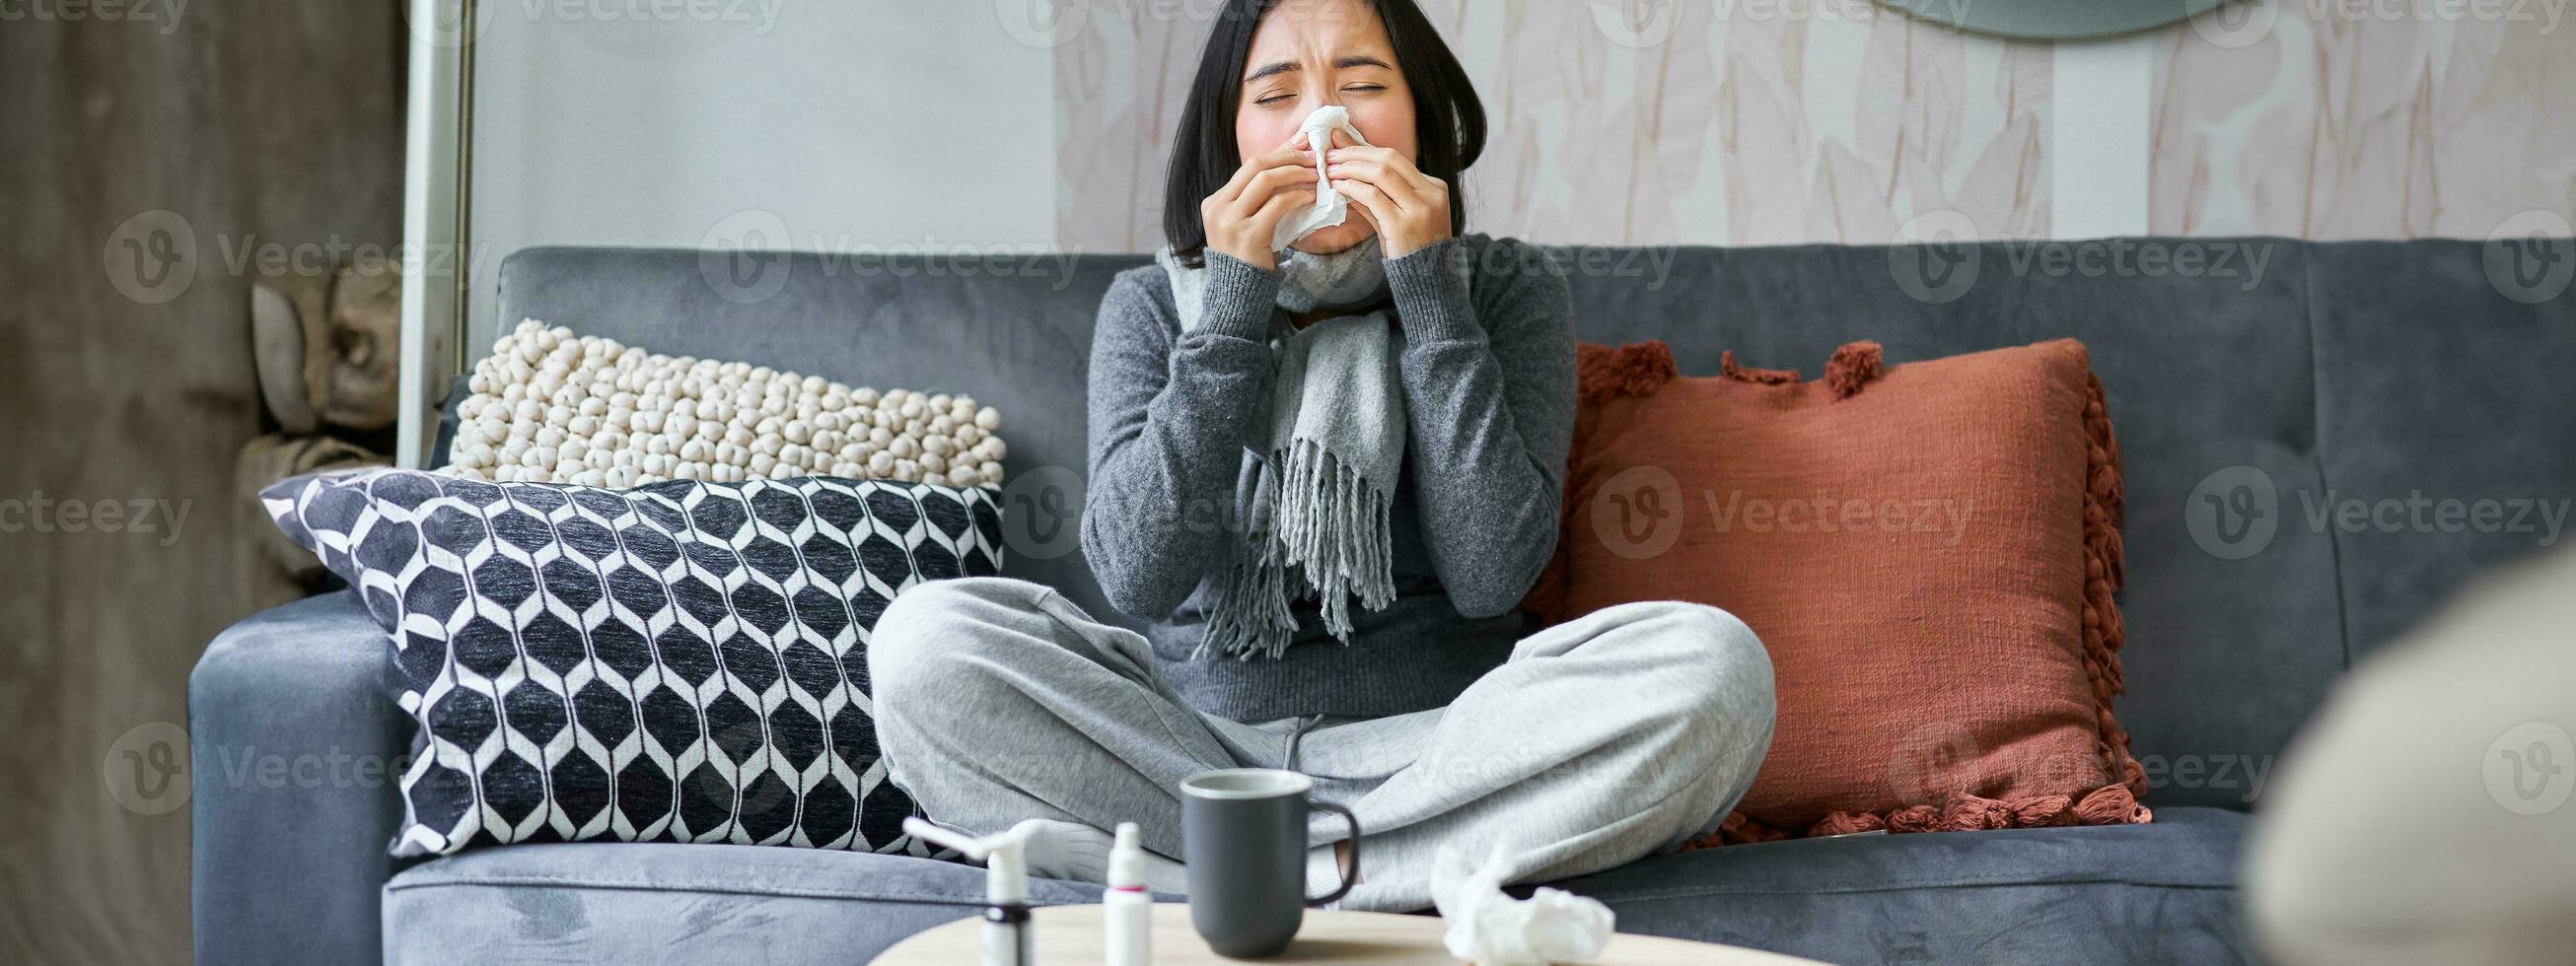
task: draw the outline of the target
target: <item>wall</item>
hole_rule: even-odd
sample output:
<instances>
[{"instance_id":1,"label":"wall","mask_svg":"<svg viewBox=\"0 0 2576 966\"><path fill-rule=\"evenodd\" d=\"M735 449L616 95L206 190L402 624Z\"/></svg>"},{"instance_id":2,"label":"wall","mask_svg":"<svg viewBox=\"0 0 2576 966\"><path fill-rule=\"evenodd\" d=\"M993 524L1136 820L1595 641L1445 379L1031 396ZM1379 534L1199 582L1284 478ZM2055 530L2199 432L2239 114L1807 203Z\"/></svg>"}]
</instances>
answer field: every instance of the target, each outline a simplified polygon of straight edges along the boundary
<instances>
[{"instance_id":1,"label":"wall","mask_svg":"<svg viewBox=\"0 0 2576 966\"><path fill-rule=\"evenodd\" d=\"M545 244L784 248L860 253L897 245L1040 245L1053 242L1057 179L1049 148L1048 51L1019 44L998 28L990 3L785 0L699 5L703 19L674 4L672 17L632 16L653 5L504 3L485 2L475 61L470 355L483 355L494 337L493 296L500 261L521 246Z\"/></svg>"},{"instance_id":2,"label":"wall","mask_svg":"<svg viewBox=\"0 0 2576 966\"><path fill-rule=\"evenodd\" d=\"M1880 243L1946 234L1993 238L2270 234L2310 238L2463 236L2564 227L2576 207L2576 28L2560 25L2568 0L2427 4L2382 0L2297 0L2259 5L2112 41L2058 44L1995 41L1888 13L1864 0L1420 0L1478 82L1495 130L1485 159L1468 174L1473 228L1554 242L1604 244ZM793 248L1028 246L1135 252L1159 245L1160 185L1173 117L1217 0L1001 0L900 6L769 0L702 21L562 20L509 4L481 41L474 219L479 271L472 345L490 341L493 268L513 248L538 242L718 246L785 235Z\"/></svg>"},{"instance_id":3,"label":"wall","mask_svg":"<svg viewBox=\"0 0 2576 966\"><path fill-rule=\"evenodd\" d=\"M2564 236L2576 207L2576 23L2565 22L2566 0L2472 5L2500 10L2510 19L2439 20L2410 17L2316 18L2269 8L2241 28L2172 33L2156 44L2154 146L2150 167L2153 231L2197 234L2271 234L2316 238L2483 236L2514 220Z\"/></svg>"},{"instance_id":4,"label":"wall","mask_svg":"<svg viewBox=\"0 0 2576 966\"><path fill-rule=\"evenodd\" d=\"M1496 233L1583 244L1885 243L1941 227L1984 238L2269 234L2309 238L2484 236L2527 211L2562 219L2576 211L2576 26L2561 26L2565 0L2444 5L2315 0L2267 3L2108 42L2045 44L1990 40L1888 13L1862 0L1421 0L1478 82L1495 130L1486 159L1469 172L1472 225ZM1078 25L1038 36L1055 51L1061 184L1113 187L1090 196L1060 193L1058 240L1073 246L1132 251L1159 242L1157 190L1173 104L1181 97L1213 4L1091 0ZM2416 15L2416 7L2459 10L2456 21ZM1095 143L1082 134L1102 124L1116 133Z\"/></svg>"},{"instance_id":5,"label":"wall","mask_svg":"<svg viewBox=\"0 0 2576 966\"><path fill-rule=\"evenodd\" d=\"M248 292L265 254L320 257L334 244L391 247L400 236L402 26L390 0L227 0L223 3L99 5L77 18L20 14L0 23L0 101L9 113L0 176L0 440L0 726L0 963L186 963L190 954L188 773L163 770L187 763L185 679L207 643L228 624L294 596L249 538L272 525L233 486L235 452L264 427L250 348Z\"/></svg>"}]
</instances>

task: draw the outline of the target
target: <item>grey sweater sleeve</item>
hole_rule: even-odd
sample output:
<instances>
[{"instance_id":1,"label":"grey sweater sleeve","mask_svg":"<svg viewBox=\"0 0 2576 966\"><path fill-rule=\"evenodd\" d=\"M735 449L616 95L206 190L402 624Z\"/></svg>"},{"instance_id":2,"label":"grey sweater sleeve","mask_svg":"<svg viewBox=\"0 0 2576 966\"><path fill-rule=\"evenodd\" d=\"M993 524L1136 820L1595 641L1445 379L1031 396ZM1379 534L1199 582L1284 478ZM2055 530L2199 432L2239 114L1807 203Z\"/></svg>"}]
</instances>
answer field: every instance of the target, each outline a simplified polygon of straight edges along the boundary
<instances>
[{"instance_id":1,"label":"grey sweater sleeve","mask_svg":"<svg viewBox=\"0 0 2576 966\"><path fill-rule=\"evenodd\" d=\"M1279 276L1211 249L1206 253L1207 281L1202 320L1181 336L1167 281L1158 268L1124 273L1105 294L1095 329L1088 379L1089 469L1081 527L1083 549L1108 602L1121 613L1154 621L1171 615L1216 564L1221 525L1232 518L1243 440L1263 406L1272 364L1266 342Z\"/></svg>"},{"instance_id":2,"label":"grey sweater sleeve","mask_svg":"<svg viewBox=\"0 0 2576 966\"><path fill-rule=\"evenodd\" d=\"M1409 459L1415 472L1416 513L1441 582L1461 615L1481 618L1508 612L1524 597L1554 550L1576 402L1576 374L1568 286L1551 261L1517 242L1474 236L1437 243L1388 262L1387 275L1406 343L1399 367L1409 414Z\"/></svg>"}]
</instances>

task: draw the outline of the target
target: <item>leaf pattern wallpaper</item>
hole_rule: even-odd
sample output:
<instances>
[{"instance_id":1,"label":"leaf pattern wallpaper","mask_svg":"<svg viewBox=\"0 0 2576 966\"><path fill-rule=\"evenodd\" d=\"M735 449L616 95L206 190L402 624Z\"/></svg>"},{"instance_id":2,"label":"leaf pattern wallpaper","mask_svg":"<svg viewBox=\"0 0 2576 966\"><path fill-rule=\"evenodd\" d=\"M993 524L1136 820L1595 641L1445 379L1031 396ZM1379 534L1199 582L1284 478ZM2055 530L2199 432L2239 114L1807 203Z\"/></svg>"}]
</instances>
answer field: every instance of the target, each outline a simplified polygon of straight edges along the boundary
<instances>
[{"instance_id":1,"label":"leaf pattern wallpaper","mask_svg":"<svg viewBox=\"0 0 2576 966\"><path fill-rule=\"evenodd\" d=\"M2085 178L2094 195L2139 199L2146 218L2132 233L2340 238L2484 237L2515 217L2561 226L2576 209L2576 28L2557 21L2568 0L2477 6L2448 21L2416 4L2263 3L2100 44L2136 45L2138 73L2109 81L2150 86L2146 114L2059 97L2059 45L1981 37L1891 13L1863 0L1419 0L1475 79L1492 125L1486 155L1467 175L1470 230L1569 244L1884 244L1924 212L1958 213L1980 238L2051 238L2053 178ZM1086 251L1142 251L1160 245L1161 189L1173 123L1217 4L1214 0L1093 0L1054 49L1059 242ZM2052 172L2052 138L2133 128L2139 156L2125 170Z\"/></svg>"},{"instance_id":2,"label":"leaf pattern wallpaper","mask_svg":"<svg viewBox=\"0 0 2576 966\"><path fill-rule=\"evenodd\" d=\"M2150 230L2165 234L2263 234L2320 239L2486 236L2527 212L2537 212L2563 236L2576 205L2576 25L2559 22L2566 0L2517 1L2462 8L2495 12L2497 19L2418 17L2315 18L2305 3L2275 6L2233 31L2204 21L2158 36Z\"/></svg>"}]
</instances>

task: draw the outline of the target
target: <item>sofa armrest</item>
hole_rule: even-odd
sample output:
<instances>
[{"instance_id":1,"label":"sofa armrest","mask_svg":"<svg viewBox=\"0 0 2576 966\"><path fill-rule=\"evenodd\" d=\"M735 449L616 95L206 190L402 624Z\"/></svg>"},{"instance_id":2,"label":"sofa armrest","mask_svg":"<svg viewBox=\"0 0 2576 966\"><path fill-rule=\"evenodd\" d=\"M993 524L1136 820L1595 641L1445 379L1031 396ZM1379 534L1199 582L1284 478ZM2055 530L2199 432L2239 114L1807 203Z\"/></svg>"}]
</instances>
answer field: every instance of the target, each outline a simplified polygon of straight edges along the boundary
<instances>
[{"instance_id":1,"label":"sofa armrest","mask_svg":"<svg viewBox=\"0 0 2576 966\"><path fill-rule=\"evenodd\" d=\"M381 955L381 888L393 869L387 849L400 821L399 768L407 762L411 727L381 686L389 667L389 642L355 593L342 591L269 610L224 630L208 647L190 676L188 701L192 755L192 896L195 960L201 964L376 961Z\"/></svg>"}]
</instances>

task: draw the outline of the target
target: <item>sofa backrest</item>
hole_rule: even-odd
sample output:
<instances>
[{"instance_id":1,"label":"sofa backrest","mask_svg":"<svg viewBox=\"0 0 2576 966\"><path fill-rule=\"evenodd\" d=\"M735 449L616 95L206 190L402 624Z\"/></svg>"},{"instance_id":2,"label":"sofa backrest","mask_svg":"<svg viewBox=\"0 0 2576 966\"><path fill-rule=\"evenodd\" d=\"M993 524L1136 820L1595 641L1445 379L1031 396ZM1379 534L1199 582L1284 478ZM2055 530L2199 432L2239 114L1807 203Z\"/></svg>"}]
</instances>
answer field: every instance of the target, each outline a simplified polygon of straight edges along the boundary
<instances>
[{"instance_id":1,"label":"sofa backrest","mask_svg":"<svg viewBox=\"0 0 2576 966\"><path fill-rule=\"evenodd\" d=\"M2565 266L2540 260L2536 275L2490 277L2497 246L2461 241L2311 243L2277 239L2122 240L1925 247L1624 248L1558 251L1573 288L1577 336L1600 343L1663 339L1685 374L1714 374L1726 349L1745 365L1817 372L1835 346L1862 339L1881 342L1891 363L2071 336L2089 345L2123 452L2127 495L2123 722L2155 783L2148 804L2247 806L2293 731L2355 657L2399 634L2474 571L2547 545L2576 487L2576 296L2565 291ZM965 393L1001 409L1008 444L1008 574L1055 585L1096 615L1111 618L1075 542L1085 448L1084 373L1097 304L1112 275L1144 256L869 257L538 247L513 254L502 267L499 319L533 318L672 354L737 359L865 385Z\"/></svg>"}]
</instances>

